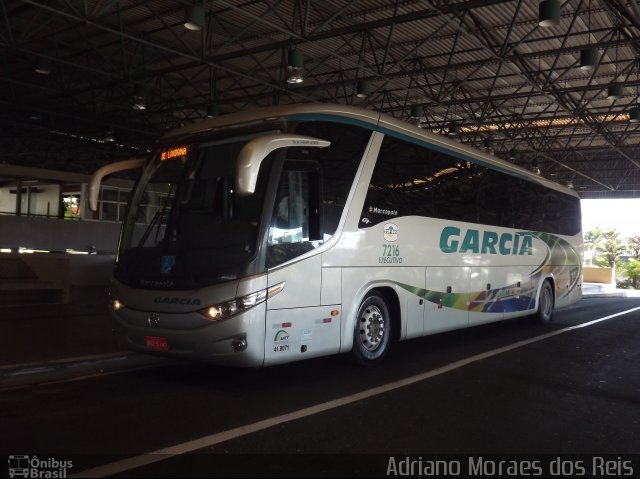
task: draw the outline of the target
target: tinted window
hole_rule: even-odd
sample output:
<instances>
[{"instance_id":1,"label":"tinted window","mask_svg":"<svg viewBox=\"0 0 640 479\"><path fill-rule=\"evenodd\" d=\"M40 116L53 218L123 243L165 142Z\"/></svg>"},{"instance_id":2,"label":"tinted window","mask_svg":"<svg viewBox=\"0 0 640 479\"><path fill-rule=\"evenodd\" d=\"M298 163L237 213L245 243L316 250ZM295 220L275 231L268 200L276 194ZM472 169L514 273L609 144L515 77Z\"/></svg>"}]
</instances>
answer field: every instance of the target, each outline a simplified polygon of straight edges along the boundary
<instances>
[{"instance_id":1,"label":"tinted window","mask_svg":"<svg viewBox=\"0 0 640 479\"><path fill-rule=\"evenodd\" d=\"M581 230L580 202L578 198L486 167L468 162L431 149L386 135L383 141L377 163L374 170L361 217L360 228L366 228L395 217L414 215L566 235L575 235Z\"/></svg>"},{"instance_id":2,"label":"tinted window","mask_svg":"<svg viewBox=\"0 0 640 479\"><path fill-rule=\"evenodd\" d=\"M397 216L417 215L453 219L461 221L476 221L476 211L473 207L474 197L473 185L478 172L476 166L431 149L387 136L383 140L378 160L371 181L361 217L360 227L367 227Z\"/></svg>"},{"instance_id":3,"label":"tinted window","mask_svg":"<svg viewBox=\"0 0 640 479\"><path fill-rule=\"evenodd\" d=\"M322 185L320 194L321 200L321 239L326 240L334 234L340 220L347 198L366 147L372 134L371 130L354 125L331 122L317 121L300 122L295 129L295 133L324 139L332 142L328 148L291 148L287 155L287 159L311 160L319 164L319 173Z\"/></svg>"}]
</instances>

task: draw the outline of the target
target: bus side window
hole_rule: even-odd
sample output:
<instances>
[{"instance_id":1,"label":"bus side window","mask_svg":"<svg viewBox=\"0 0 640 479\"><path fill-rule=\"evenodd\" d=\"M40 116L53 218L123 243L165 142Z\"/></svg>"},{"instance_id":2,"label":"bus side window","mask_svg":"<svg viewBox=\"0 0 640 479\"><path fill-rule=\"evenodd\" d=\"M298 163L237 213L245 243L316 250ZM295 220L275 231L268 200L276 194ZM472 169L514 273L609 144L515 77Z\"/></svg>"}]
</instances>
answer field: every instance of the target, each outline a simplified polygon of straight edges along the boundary
<instances>
[{"instance_id":1,"label":"bus side window","mask_svg":"<svg viewBox=\"0 0 640 479\"><path fill-rule=\"evenodd\" d=\"M319 195L320 183L318 170L313 162L296 168L296 164L301 162L292 162L292 165L286 165L282 173L278 187L271 223L269 229L268 260L268 267L273 267L307 252L321 245L319 227L320 212Z\"/></svg>"}]
</instances>

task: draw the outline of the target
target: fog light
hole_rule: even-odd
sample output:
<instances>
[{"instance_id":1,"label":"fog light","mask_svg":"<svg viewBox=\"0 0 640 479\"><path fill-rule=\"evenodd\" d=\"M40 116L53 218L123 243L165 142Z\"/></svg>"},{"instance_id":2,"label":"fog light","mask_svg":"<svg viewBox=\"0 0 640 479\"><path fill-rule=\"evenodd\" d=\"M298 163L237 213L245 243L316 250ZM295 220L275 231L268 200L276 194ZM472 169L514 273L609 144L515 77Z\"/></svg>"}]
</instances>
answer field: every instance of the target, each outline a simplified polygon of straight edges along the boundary
<instances>
[{"instance_id":1,"label":"fog light","mask_svg":"<svg viewBox=\"0 0 640 479\"><path fill-rule=\"evenodd\" d=\"M247 347L247 345L246 334L242 334L242 335L237 337L232 341L231 345L234 351L237 352L244 351Z\"/></svg>"},{"instance_id":2,"label":"fog light","mask_svg":"<svg viewBox=\"0 0 640 479\"><path fill-rule=\"evenodd\" d=\"M119 300L115 299L112 302L112 308L114 311L118 311L124 307L124 306Z\"/></svg>"}]
</instances>

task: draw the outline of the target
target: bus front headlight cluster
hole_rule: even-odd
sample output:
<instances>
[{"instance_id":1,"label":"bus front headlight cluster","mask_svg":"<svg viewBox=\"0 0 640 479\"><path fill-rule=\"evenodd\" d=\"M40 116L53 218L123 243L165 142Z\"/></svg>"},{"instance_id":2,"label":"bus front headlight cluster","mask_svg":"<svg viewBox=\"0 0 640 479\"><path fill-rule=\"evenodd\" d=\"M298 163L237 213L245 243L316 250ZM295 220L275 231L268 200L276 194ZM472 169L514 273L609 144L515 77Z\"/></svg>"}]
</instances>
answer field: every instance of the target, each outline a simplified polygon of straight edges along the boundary
<instances>
[{"instance_id":1,"label":"bus front headlight cluster","mask_svg":"<svg viewBox=\"0 0 640 479\"><path fill-rule=\"evenodd\" d=\"M283 282L271 287L255 292L230 301L225 302L214 305L199 311L202 314L208 319L212 321L219 321L228 318L252 308L278 293L284 288L285 282Z\"/></svg>"}]
</instances>

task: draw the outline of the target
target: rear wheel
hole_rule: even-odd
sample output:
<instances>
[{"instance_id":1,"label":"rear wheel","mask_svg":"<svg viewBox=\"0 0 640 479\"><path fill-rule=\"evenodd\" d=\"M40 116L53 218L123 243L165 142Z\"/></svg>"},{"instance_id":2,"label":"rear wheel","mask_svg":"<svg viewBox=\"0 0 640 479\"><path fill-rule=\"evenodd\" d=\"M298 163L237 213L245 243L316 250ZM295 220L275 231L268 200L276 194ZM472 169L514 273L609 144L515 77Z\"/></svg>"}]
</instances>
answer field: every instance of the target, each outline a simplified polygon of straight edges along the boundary
<instances>
[{"instance_id":1,"label":"rear wheel","mask_svg":"<svg viewBox=\"0 0 640 479\"><path fill-rule=\"evenodd\" d=\"M356 360L363 365L371 365L382 361L388 350L390 345L391 333L391 321L388 307L384 299L377 294L371 292L363 301L358 310L354 333L354 338L353 353Z\"/></svg>"},{"instance_id":2,"label":"rear wheel","mask_svg":"<svg viewBox=\"0 0 640 479\"><path fill-rule=\"evenodd\" d=\"M554 300L552 287L550 281L545 280L541 288L538 303L538 307L536 315L537 320L541 323L549 323L552 319L553 312L554 306Z\"/></svg>"}]
</instances>

